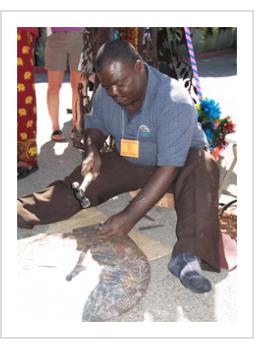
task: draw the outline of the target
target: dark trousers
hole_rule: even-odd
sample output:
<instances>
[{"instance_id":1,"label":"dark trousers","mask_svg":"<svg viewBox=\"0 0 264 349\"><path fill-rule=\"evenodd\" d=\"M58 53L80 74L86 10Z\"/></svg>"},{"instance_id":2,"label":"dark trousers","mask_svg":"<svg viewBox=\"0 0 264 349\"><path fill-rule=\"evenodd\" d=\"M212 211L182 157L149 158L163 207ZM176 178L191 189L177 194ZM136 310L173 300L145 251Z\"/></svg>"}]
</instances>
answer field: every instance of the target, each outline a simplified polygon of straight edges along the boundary
<instances>
[{"instance_id":1,"label":"dark trousers","mask_svg":"<svg viewBox=\"0 0 264 349\"><path fill-rule=\"evenodd\" d=\"M184 166L177 169L177 175L169 190L174 193L175 207L177 215L177 222L176 229L177 241L174 247L172 254L188 252L200 257L205 262L215 269L219 271L219 263L218 246L219 240L218 217L218 200L219 168L209 152L199 149L191 148ZM73 172L62 181L53 182L43 191L29 195L18 200L18 226L29 228L36 224L46 224L66 219L78 212L81 208L79 201L75 198L71 186L74 181L82 182L81 166L77 166ZM143 187L157 167L134 165L121 157L115 152L102 153L102 164L100 176L87 187L86 195L94 207L116 195Z\"/></svg>"}]
</instances>

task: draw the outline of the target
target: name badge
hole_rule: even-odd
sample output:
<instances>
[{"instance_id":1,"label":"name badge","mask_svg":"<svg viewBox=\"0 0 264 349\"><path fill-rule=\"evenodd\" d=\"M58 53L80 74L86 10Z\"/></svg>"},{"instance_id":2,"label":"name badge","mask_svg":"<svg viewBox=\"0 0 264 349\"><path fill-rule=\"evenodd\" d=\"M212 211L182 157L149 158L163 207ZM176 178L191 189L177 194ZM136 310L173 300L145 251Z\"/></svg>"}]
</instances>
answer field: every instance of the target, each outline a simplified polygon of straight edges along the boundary
<instances>
[{"instance_id":1,"label":"name badge","mask_svg":"<svg viewBox=\"0 0 264 349\"><path fill-rule=\"evenodd\" d=\"M139 158L139 141L137 140L135 140L121 139L121 144L120 155L123 156L137 158Z\"/></svg>"}]
</instances>

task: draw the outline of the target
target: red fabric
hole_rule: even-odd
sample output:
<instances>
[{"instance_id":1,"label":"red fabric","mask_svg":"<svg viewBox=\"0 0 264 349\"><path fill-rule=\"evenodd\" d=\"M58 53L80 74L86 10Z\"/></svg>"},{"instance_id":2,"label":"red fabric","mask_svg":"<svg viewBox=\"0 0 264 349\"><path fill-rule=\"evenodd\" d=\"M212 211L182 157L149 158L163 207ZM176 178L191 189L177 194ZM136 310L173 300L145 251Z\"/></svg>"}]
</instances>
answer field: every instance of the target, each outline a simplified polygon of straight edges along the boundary
<instances>
[{"instance_id":1,"label":"red fabric","mask_svg":"<svg viewBox=\"0 0 264 349\"><path fill-rule=\"evenodd\" d=\"M22 161L33 166L37 164L36 126L36 101L34 79L34 50L36 37L32 33L25 30L18 30L17 35L17 110L17 123L18 127L17 131L18 153L18 161Z\"/></svg>"},{"instance_id":2,"label":"red fabric","mask_svg":"<svg viewBox=\"0 0 264 349\"><path fill-rule=\"evenodd\" d=\"M19 32L24 31L29 32L35 35L35 37L38 37L39 33L39 31L38 27L17 27L18 31Z\"/></svg>"}]
</instances>

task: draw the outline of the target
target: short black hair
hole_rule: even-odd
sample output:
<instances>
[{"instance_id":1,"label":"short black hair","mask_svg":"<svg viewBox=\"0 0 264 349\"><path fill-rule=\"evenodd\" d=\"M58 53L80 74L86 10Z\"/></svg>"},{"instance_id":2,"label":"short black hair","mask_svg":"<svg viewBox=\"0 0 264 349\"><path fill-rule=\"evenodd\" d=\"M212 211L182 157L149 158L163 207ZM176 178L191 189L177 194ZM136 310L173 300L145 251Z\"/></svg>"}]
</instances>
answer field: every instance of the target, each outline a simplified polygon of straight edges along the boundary
<instances>
[{"instance_id":1,"label":"short black hair","mask_svg":"<svg viewBox=\"0 0 264 349\"><path fill-rule=\"evenodd\" d=\"M142 58L135 48L135 47L131 45L128 41L122 40L112 40L107 42L100 47L96 56L95 63L95 69L98 73L100 71L111 62L115 61L119 61L130 64L130 63L135 64L137 60L142 60Z\"/></svg>"}]
</instances>

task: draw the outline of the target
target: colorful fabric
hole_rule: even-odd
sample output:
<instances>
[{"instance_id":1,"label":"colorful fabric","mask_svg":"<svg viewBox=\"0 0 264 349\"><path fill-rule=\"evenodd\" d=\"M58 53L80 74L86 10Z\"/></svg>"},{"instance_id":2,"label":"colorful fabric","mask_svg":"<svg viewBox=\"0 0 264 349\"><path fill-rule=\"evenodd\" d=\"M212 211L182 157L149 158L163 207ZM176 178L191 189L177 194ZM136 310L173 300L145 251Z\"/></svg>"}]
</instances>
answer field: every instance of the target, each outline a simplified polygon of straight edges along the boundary
<instances>
[{"instance_id":1,"label":"colorful fabric","mask_svg":"<svg viewBox=\"0 0 264 349\"><path fill-rule=\"evenodd\" d=\"M37 165L37 155L36 132L36 100L34 78L34 51L36 36L31 31L23 30L27 28L18 28L17 33L17 141L18 145L17 160L22 161L32 166Z\"/></svg>"},{"instance_id":2,"label":"colorful fabric","mask_svg":"<svg viewBox=\"0 0 264 349\"><path fill-rule=\"evenodd\" d=\"M17 29L20 33L20 31L24 31L29 32L33 34L37 37L38 37L39 33L39 28L37 27L17 27Z\"/></svg>"},{"instance_id":3,"label":"colorful fabric","mask_svg":"<svg viewBox=\"0 0 264 349\"><path fill-rule=\"evenodd\" d=\"M136 49L138 49L138 45L139 29L138 27L132 27L130 28L119 28L120 38L120 39L124 40L129 41L129 43L133 45Z\"/></svg>"}]
</instances>

